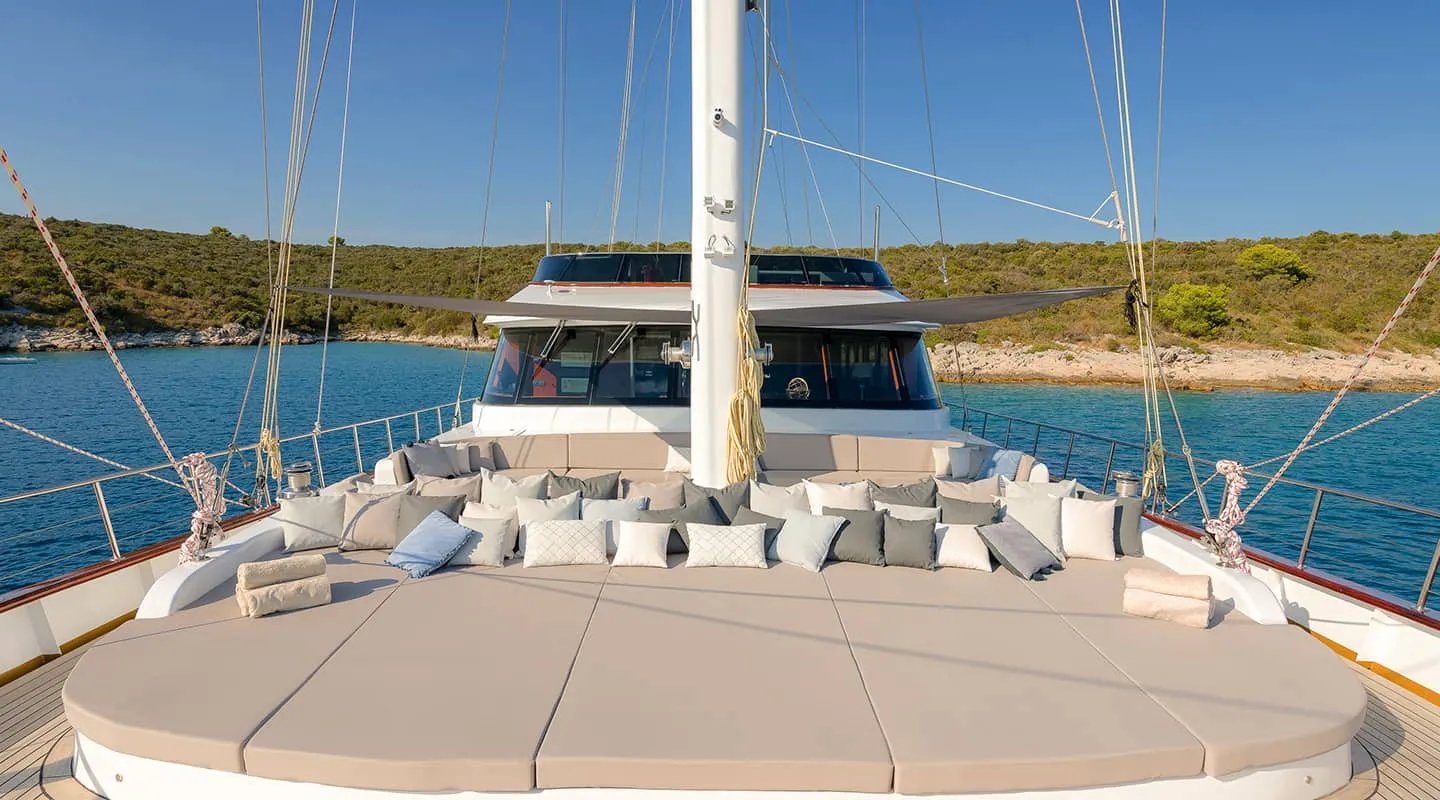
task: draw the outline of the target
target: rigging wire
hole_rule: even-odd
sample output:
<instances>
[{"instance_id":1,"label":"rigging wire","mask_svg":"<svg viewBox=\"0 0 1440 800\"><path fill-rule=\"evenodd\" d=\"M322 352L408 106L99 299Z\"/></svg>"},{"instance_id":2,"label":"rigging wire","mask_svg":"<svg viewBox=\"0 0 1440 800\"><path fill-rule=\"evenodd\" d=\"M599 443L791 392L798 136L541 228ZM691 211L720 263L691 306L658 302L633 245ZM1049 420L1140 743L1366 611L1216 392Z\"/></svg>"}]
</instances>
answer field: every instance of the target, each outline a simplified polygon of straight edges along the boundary
<instances>
[{"instance_id":1,"label":"rigging wire","mask_svg":"<svg viewBox=\"0 0 1440 800\"><path fill-rule=\"evenodd\" d=\"M675 41L678 29L678 17L681 4L680 0L669 0L669 18L670 26L667 49L665 75L662 126L662 136L658 188L656 233L655 238L655 251L658 252L662 249L663 233L664 200L668 150L668 137L671 109L672 67Z\"/></svg>"},{"instance_id":2,"label":"rigging wire","mask_svg":"<svg viewBox=\"0 0 1440 800\"><path fill-rule=\"evenodd\" d=\"M784 4L790 68L790 83L795 93L799 96L798 73L798 64L796 56L793 24L791 14L790 0L784 0ZM807 242L811 246L815 246L815 239L810 201L810 186L802 178L803 198L804 202ZM779 68L778 52L774 54L775 74L780 78L782 87L786 86L784 77ZM809 156L803 144L800 146L808 167L809 165ZM768 13L762 12L762 24L768 25ZM801 131L797 120L797 133ZM768 46L773 53L773 43ZM813 178L813 168L811 174Z\"/></svg>"},{"instance_id":3,"label":"rigging wire","mask_svg":"<svg viewBox=\"0 0 1440 800\"><path fill-rule=\"evenodd\" d=\"M558 113L558 201L555 208L557 241L563 242L565 183L566 130L565 126L568 36L568 19L567 10L568 0L559 0L559 19L558 74L559 90Z\"/></svg>"},{"instance_id":4,"label":"rigging wire","mask_svg":"<svg viewBox=\"0 0 1440 800\"><path fill-rule=\"evenodd\" d=\"M476 272L472 290L472 297L479 298L488 234L488 220L491 203L503 93L512 4L511 0L506 0L497 73L496 90L489 150L479 246L477 250ZM452 417L452 427L459 426L462 415L461 404L463 397L465 379L473 347L467 347L463 356Z\"/></svg>"},{"instance_id":5,"label":"rigging wire","mask_svg":"<svg viewBox=\"0 0 1440 800\"><path fill-rule=\"evenodd\" d=\"M1151 258L1152 268L1158 256L1158 218L1160 187L1161 157L1161 133L1162 129L1165 65L1165 53L1168 7L1168 0L1162 0L1157 101L1156 126L1155 164L1151 242Z\"/></svg>"},{"instance_id":6,"label":"rigging wire","mask_svg":"<svg viewBox=\"0 0 1440 800\"><path fill-rule=\"evenodd\" d=\"M915 13L919 59L928 135L931 173L938 173L938 168L926 58L920 0L915 0ZM937 220L939 243L941 250L940 272L946 296L950 296L950 284L947 259L948 251L945 241L939 180L932 180Z\"/></svg>"},{"instance_id":7,"label":"rigging wire","mask_svg":"<svg viewBox=\"0 0 1440 800\"><path fill-rule=\"evenodd\" d=\"M616 239L616 232L624 174L624 159L627 146L630 123L632 86L633 81L637 8L637 0L631 0L625 78L621 104L620 125L614 171L614 179L611 214L608 241L608 251L613 252Z\"/></svg>"},{"instance_id":8,"label":"rigging wire","mask_svg":"<svg viewBox=\"0 0 1440 800\"><path fill-rule=\"evenodd\" d=\"M857 109L857 152L863 153L865 149L865 88L864 83L865 61L865 0L856 0L856 87ZM859 246L864 247L864 232L866 212L865 187L865 161L857 160L857 234L860 238Z\"/></svg>"},{"instance_id":9,"label":"rigging wire","mask_svg":"<svg viewBox=\"0 0 1440 800\"><path fill-rule=\"evenodd\" d=\"M358 0L353 0L347 54L346 71L337 177L335 211L332 232L328 287L334 289L339 243L339 232L345 156L347 139L356 13L358 9ZM314 428L317 436L322 427L321 423L328 352L334 295L327 295Z\"/></svg>"},{"instance_id":10,"label":"rigging wire","mask_svg":"<svg viewBox=\"0 0 1440 800\"><path fill-rule=\"evenodd\" d=\"M4 148L0 146L0 163L5 169L12 184L16 189L32 220L81 308L83 313L100 342L126 389L168 462L176 467L177 474L181 474L175 457L121 362L107 334L79 285L68 263L21 180Z\"/></svg>"},{"instance_id":11,"label":"rigging wire","mask_svg":"<svg viewBox=\"0 0 1440 800\"><path fill-rule=\"evenodd\" d=\"M648 104L648 81L653 60L659 45L661 34L665 32L668 19L668 6L666 13L662 14L658 23L642 69L638 92L640 105L639 110L642 123L640 145L638 153L639 170L636 181L636 194L634 220L631 239L632 244L638 240L641 211L643 200L645 168L647 164L645 154L648 144L649 116L646 112Z\"/></svg>"}]
</instances>

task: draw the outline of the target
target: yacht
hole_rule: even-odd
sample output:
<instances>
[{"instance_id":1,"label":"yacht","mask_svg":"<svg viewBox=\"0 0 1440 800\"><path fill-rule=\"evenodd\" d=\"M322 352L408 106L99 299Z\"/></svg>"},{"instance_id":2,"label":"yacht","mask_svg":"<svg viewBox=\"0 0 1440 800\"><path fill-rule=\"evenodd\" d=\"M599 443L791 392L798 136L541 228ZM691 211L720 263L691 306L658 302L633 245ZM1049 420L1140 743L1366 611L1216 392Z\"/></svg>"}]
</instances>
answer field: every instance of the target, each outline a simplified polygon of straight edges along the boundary
<instances>
[{"instance_id":1,"label":"yacht","mask_svg":"<svg viewBox=\"0 0 1440 800\"><path fill-rule=\"evenodd\" d=\"M692 251L551 254L540 260L531 283L505 302L318 289L323 294L470 311L502 330L484 385L466 419L433 437L421 436L422 417L440 423L450 404L286 437L269 434L245 449L264 462L285 443L313 443L318 463L268 473L278 498L211 528L203 506L190 534L122 553L103 492L113 481L183 471L192 488L221 452L0 499L0 507L70 492L93 495L113 558L0 597L0 732L6 766L0 796L140 798L489 798L523 793L564 798L875 798L901 794L980 799L1433 797L1440 627L1425 606L1436 565L1412 604L1250 548L1227 554L1207 532L1148 508L1111 457L1102 464L1072 463L1079 431L1062 461L1038 451L989 429L991 415L943 404L925 350L924 332L941 324L985 319L1115 290L1109 287L908 302L877 261L836 255L749 252L741 231L741 1L694 0ZM392 565L404 542L362 547L355 512L398 497L496 507L509 502L596 504L645 498L665 534L657 566L613 565L602 540L599 561L456 563L422 577ZM261 616L245 582L257 564L285 570L306 526L296 510L329 503L348 517L318 553L325 601ZM1023 523L1046 567L1026 570L990 521L963 522L964 513L1018 515L1022 497L1054 509L1105 502L1100 540L1076 541L1065 562ZM1196 626L1128 607L1138 580L1178 587L1172 597L1206 604ZM807 569L779 543L839 514L855 535L831 528ZM767 546L767 524L737 521L761 496L792 505ZM324 437L355 437L354 475L320 459ZM712 558L760 562L700 567L694 540L741 535ZM946 565L944 544L974 534L983 564ZM364 464L360 431L383 429L390 454ZM574 496L512 493L527 486L582 486ZM546 523L590 519L531 516L529 555ZM659 508L659 492L676 492L681 505Z\"/></svg>"}]
</instances>

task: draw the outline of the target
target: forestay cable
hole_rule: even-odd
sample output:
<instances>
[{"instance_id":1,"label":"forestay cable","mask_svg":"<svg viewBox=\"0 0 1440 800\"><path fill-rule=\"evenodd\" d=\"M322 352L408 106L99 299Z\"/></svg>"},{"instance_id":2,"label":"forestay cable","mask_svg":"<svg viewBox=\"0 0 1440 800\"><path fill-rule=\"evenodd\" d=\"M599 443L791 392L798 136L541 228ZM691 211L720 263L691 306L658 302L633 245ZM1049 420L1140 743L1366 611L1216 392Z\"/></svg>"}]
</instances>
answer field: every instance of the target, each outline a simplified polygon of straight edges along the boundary
<instances>
[{"instance_id":1,"label":"forestay cable","mask_svg":"<svg viewBox=\"0 0 1440 800\"><path fill-rule=\"evenodd\" d=\"M926 58L920 0L915 0L915 12L919 61L921 73L929 147L931 173L938 173L938 168ZM945 241L940 189L940 181L932 180L937 220L938 237L941 250L940 272L946 296L950 295L950 284L948 272L948 250Z\"/></svg>"},{"instance_id":2,"label":"forestay cable","mask_svg":"<svg viewBox=\"0 0 1440 800\"><path fill-rule=\"evenodd\" d=\"M620 115L620 126L614 170L614 178L611 215L608 239L608 250L613 252L616 239L616 232L624 174L624 158L627 147L630 122L631 94L633 79L637 7L637 0L631 0L625 76Z\"/></svg>"},{"instance_id":3,"label":"forestay cable","mask_svg":"<svg viewBox=\"0 0 1440 800\"><path fill-rule=\"evenodd\" d=\"M337 183L334 222L332 230L328 286L334 289L337 258L338 257L341 203L348 125L356 12L358 8L358 0L352 0L352 8L347 55L346 74L337 175ZM317 436L322 427L321 423L328 351L334 296L327 296L319 378L314 429Z\"/></svg>"}]
</instances>

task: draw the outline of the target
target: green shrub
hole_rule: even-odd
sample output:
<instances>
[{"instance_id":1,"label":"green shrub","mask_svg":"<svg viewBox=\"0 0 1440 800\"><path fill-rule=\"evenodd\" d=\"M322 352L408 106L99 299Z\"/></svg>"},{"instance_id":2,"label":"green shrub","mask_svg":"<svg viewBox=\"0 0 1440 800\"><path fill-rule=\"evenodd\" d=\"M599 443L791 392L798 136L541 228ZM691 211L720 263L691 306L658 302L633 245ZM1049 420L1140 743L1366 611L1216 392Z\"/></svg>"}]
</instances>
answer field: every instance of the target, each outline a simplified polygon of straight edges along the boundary
<instances>
[{"instance_id":1,"label":"green shrub","mask_svg":"<svg viewBox=\"0 0 1440 800\"><path fill-rule=\"evenodd\" d=\"M1228 309L1230 287L1225 285L1204 285L1180 283L1172 286L1156 299L1154 309L1156 318L1167 327L1183 335L1203 338L1212 337L1231 321Z\"/></svg>"},{"instance_id":2,"label":"green shrub","mask_svg":"<svg viewBox=\"0 0 1440 800\"><path fill-rule=\"evenodd\" d=\"M1246 248L1236 257L1236 264L1257 280L1272 276L1281 276L1293 283L1298 283L1309 279L1312 275L1311 270L1303 264L1299 255L1293 251L1268 243L1261 243Z\"/></svg>"}]
</instances>

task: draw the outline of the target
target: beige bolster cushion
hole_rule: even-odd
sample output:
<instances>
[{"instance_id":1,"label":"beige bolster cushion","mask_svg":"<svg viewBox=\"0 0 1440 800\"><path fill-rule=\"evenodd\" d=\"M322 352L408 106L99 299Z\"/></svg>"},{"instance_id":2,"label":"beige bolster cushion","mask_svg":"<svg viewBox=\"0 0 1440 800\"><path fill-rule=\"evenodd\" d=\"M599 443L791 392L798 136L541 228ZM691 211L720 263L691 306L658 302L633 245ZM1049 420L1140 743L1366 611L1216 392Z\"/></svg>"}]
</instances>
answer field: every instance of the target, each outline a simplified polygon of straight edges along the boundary
<instances>
[{"instance_id":1,"label":"beige bolster cushion","mask_svg":"<svg viewBox=\"0 0 1440 800\"><path fill-rule=\"evenodd\" d=\"M255 618L282 611L291 611L328 604L331 599L331 589L327 576L322 574L298 580L275 584L252 589L237 589L237 599L242 614Z\"/></svg>"},{"instance_id":2,"label":"beige bolster cushion","mask_svg":"<svg viewBox=\"0 0 1440 800\"><path fill-rule=\"evenodd\" d=\"M326 561L324 556L319 554L305 554L269 561L240 564L237 570L237 587L241 589L252 589L326 574Z\"/></svg>"},{"instance_id":3,"label":"beige bolster cushion","mask_svg":"<svg viewBox=\"0 0 1440 800\"><path fill-rule=\"evenodd\" d=\"M1155 593L1207 601L1211 598L1211 580L1208 576L1198 575L1182 575L1159 572L1154 570L1130 569L1124 576L1124 584L1127 589L1139 589Z\"/></svg>"},{"instance_id":4,"label":"beige bolster cushion","mask_svg":"<svg viewBox=\"0 0 1440 800\"><path fill-rule=\"evenodd\" d=\"M1197 628L1207 628L1210 622L1212 607L1211 601L1156 593L1142 589L1127 588L1124 592L1123 601L1123 611L1127 614L1171 622Z\"/></svg>"}]
</instances>

